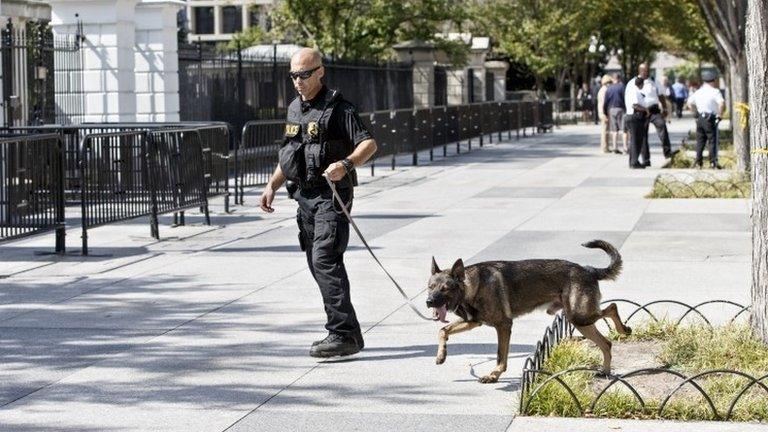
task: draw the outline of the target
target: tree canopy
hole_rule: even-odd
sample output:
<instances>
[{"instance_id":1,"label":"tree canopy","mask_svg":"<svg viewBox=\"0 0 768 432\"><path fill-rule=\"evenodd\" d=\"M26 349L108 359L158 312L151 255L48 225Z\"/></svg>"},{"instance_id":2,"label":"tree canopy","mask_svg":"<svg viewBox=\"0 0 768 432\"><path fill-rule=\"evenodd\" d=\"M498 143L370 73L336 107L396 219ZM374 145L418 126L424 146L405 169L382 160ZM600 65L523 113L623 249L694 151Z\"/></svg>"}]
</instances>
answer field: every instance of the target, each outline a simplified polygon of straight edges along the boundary
<instances>
[{"instance_id":1,"label":"tree canopy","mask_svg":"<svg viewBox=\"0 0 768 432\"><path fill-rule=\"evenodd\" d=\"M446 28L456 27L460 29L461 23L467 19L467 9L464 2L457 0L407 0L400 2L385 0L286 0L271 14L276 33L297 43L318 48L324 53L338 59L356 59L379 60L390 59L394 56L393 45L406 40L417 39L434 43L448 52L456 62L464 62L469 49L465 44L446 40L436 36Z\"/></svg>"}]
</instances>

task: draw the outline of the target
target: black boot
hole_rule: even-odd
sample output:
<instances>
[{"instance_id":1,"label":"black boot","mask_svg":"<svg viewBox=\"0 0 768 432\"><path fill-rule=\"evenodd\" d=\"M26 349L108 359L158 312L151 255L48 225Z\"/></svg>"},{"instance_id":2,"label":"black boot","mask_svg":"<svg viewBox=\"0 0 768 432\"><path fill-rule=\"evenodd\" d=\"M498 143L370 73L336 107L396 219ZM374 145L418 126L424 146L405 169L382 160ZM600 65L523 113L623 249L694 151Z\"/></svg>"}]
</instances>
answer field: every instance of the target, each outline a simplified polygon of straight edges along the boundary
<instances>
[{"instance_id":1,"label":"black boot","mask_svg":"<svg viewBox=\"0 0 768 432\"><path fill-rule=\"evenodd\" d=\"M363 333L359 330L351 336L354 337L357 344L361 350L365 347L365 342L363 339ZM328 336L321 340L312 342L312 347L322 343L328 343L333 336L333 333L328 333Z\"/></svg>"},{"instance_id":2,"label":"black boot","mask_svg":"<svg viewBox=\"0 0 768 432\"><path fill-rule=\"evenodd\" d=\"M362 334L360 330L359 330L353 334L353 337L361 350L365 347L364 340ZM324 339L315 341L312 344L312 348L319 344L329 342L333 335L334 334L330 333Z\"/></svg>"},{"instance_id":3,"label":"black boot","mask_svg":"<svg viewBox=\"0 0 768 432\"><path fill-rule=\"evenodd\" d=\"M331 338L333 334L331 333L329 333L324 339L315 341L312 343L312 347L313 347L321 343L326 343Z\"/></svg>"},{"instance_id":4,"label":"black boot","mask_svg":"<svg viewBox=\"0 0 768 432\"><path fill-rule=\"evenodd\" d=\"M315 357L324 358L338 356L345 356L357 353L361 350L361 347L353 336L349 335L345 336L336 334L330 334L327 338L317 344L312 346L310 350L310 356Z\"/></svg>"}]
</instances>

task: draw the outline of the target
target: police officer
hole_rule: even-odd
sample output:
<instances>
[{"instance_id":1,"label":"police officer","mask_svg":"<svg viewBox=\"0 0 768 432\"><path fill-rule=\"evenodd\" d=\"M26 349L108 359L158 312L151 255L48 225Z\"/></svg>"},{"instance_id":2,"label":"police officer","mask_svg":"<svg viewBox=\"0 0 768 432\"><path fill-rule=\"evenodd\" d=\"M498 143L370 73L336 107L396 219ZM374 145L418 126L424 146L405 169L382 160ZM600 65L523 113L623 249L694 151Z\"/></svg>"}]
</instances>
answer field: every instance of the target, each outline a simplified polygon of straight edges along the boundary
<instances>
[{"instance_id":1,"label":"police officer","mask_svg":"<svg viewBox=\"0 0 768 432\"><path fill-rule=\"evenodd\" d=\"M643 78L643 87L640 89L644 97L644 104L648 112L645 118L645 123L643 133L643 139L641 147L641 154L643 161L643 165L647 167L651 165L648 138L648 133L649 125L653 124L655 128L662 145L663 154L665 158L671 158L673 154L666 124L666 118L668 113L666 109L666 99L664 95L659 93L657 88L652 79L649 79L649 72L647 63L641 63L638 68L638 77Z\"/></svg>"},{"instance_id":2,"label":"police officer","mask_svg":"<svg viewBox=\"0 0 768 432\"><path fill-rule=\"evenodd\" d=\"M343 99L338 91L327 88L321 80L324 74L321 54L315 50L304 48L293 55L290 64L290 77L299 96L291 102L288 110L284 143L280 150L280 162L262 194L260 207L264 212L273 213L272 203L276 192L287 179L289 195L298 201L297 218L300 248L305 251L309 268L320 289L327 317L326 328L329 332L326 338L312 344L310 355L314 357L328 357L354 354L360 351L364 345L360 327L350 297L350 286L343 260L349 237L349 225L338 202L335 202L326 178L333 181L345 205L351 210L354 187L357 183L355 168L365 163L376 151L377 145L357 114L355 107Z\"/></svg>"},{"instance_id":3,"label":"police officer","mask_svg":"<svg viewBox=\"0 0 768 432\"><path fill-rule=\"evenodd\" d=\"M719 89L713 85L717 75L710 71L704 71L701 76L704 83L697 91L690 96L688 103L690 109L696 111L696 130L697 140L695 166L702 169L703 161L703 150L706 143L709 143L708 147L710 164L712 168L717 169L723 168L718 164L717 156L718 150L717 145L716 134L717 122L722 116L724 108L724 99Z\"/></svg>"},{"instance_id":4,"label":"police officer","mask_svg":"<svg viewBox=\"0 0 768 432\"><path fill-rule=\"evenodd\" d=\"M640 162L639 158L643 152L644 134L647 132L646 123L648 115L648 110L645 105L645 97L641 90L644 84L644 79L639 76L627 83L624 96L625 108L625 124L629 134L629 167L632 169L644 169L646 165ZM649 156L645 155L647 159L649 162Z\"/></svg>"}]
</instances>

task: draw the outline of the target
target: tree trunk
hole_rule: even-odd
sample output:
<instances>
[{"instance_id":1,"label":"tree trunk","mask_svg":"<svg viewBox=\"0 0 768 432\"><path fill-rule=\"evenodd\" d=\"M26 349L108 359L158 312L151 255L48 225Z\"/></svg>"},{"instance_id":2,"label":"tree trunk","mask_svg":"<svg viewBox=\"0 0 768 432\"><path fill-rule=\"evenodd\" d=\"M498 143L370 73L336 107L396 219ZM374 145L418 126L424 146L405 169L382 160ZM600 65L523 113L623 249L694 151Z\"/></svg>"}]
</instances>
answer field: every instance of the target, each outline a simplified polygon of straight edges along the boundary
<instances>
[{"instance_id":1,"label":"tree trunk","mask_svg":"<svg viewBox=\"0 0 768 432\"><path fill-rule=\"evenodd\" d=\"M768 38L768 5L761 1L749 1L746 28L746 43L751 101L749 115L749 122L752 153L751 157L752 177L752 213L751 217L753 230L752 273L752 281L751 296L752 300L751 325L755 335L768 345L768 97L766 93L768 82L768 50L765 43Z\"/></svg>"},{"instance_id":2,"label":"tree trunk","mask_svg":"<svg viewBox=\"0 0 768 432\"><path fill-rule=\"evenodd\" d=\"M749 103L749 80L747 72L747 63L746 54L743 50L735 62L730 62L728 67L729 77L731 125L733 132L733 142L735 155L737 166L737 171L742 172L749 170L750 162L750 147L748 122L747 113L742 107Z\"/></svg>"}]
</instances>

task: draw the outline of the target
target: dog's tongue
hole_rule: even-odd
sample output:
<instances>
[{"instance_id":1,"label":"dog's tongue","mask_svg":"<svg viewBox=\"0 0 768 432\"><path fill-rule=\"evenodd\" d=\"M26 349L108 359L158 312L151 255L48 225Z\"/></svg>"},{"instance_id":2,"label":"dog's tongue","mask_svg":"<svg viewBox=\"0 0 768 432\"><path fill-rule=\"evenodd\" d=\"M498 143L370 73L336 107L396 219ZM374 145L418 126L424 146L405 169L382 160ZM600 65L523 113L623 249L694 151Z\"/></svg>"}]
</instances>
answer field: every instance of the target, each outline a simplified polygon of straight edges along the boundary
<instances>
[{"instance_id":1,"label":"dog's tongue","mask_svg":"<svg viewBox=\"0 0 768 432\"><path fill-rule=\"evenodd\" d=\"M433 319L437 321L444 322L448 322L445 318L447 314L447 309L445 305L442 306L438 308L433 308Z\"/></svg>"}]
</instances>

